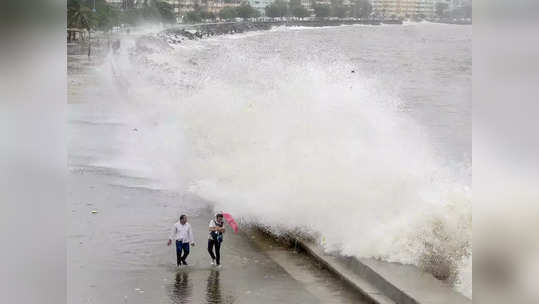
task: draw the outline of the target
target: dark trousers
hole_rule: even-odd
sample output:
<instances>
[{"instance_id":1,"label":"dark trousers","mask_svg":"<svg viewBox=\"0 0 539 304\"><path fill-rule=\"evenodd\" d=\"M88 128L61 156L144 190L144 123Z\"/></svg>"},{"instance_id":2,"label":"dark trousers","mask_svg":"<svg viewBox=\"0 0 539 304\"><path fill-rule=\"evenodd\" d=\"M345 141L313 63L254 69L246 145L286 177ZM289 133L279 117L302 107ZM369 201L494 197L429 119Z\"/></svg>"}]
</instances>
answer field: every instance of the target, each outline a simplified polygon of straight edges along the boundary
<instances>
[{"instance_id":1,"label":"dark trousers","mask_svg":"<svg viewBox=\"0 0 539 304\"><path fill-rule=\"evenodd\" d=\"M188 241L187 243L176 240L176 251L177 261L177 265L180 265L181 263L185 263L185 260L189 254L190 250L190 247ZM183 252L183 257L182 254L182 250Z\"/></svg>"},{"instance_id":2,"label":"dark trousers","mask_svg":"<svg viewBox=\"0 0 539 304\"><path fill-rule=\"evenodd\" d=\"M220 250L221 242L216 240L210 239L208 241L208 251L212 259L216 260L216 264L219 265L220 265ZM214 255L213 248L215 248L215 253Z\"/></svg>"}]
</instances>

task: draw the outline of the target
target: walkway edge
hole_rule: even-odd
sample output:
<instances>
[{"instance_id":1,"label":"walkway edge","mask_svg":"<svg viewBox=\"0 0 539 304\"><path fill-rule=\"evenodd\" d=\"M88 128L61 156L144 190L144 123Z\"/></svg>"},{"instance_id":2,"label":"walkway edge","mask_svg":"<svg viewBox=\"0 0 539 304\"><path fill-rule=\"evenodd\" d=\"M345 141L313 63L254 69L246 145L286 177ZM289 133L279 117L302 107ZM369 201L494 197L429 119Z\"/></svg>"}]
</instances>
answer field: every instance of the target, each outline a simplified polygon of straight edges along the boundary
<instances>
[{"instance_id":1,"label":"walkway edge","mask_svg":"<svg viewBox=\"0 0 539 304\"><path fill-rule=\"evenodd\" d=\"M332 272L356 289L374 303L381 304L397 303L402 304L472 304L471 300L458 293L444 283L436 279L431 275L422 271L415 266L384 262L373 259L359 259L352 257L346 257L326 253L321 247L309 241L296 239L298 246Z\"/></svg>"},{"instance_id":2,"label":"walkway edge","mask_svg":"<svg viewBox=\"0 0 539 304\"><path fill-rule=\"evenodd\" d=\"M346 265L338 261L338 258L324 253L322 249L310 242L297 239L298 246L329 270L345 281L351 286L357 290L369 300L376 304L392 304L397 303L387 296L375 286L365 279L356 274L351 271L346 269Z\"/></svg>"}]
</instances>

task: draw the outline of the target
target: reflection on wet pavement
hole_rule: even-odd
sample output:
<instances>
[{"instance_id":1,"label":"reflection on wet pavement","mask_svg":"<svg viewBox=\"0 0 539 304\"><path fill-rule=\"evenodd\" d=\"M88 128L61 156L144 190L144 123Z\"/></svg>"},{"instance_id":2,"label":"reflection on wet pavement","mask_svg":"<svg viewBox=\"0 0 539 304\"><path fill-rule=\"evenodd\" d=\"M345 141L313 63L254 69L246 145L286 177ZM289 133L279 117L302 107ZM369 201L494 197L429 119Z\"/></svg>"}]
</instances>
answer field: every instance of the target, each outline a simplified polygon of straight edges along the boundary
<instances>
[{"instance_id":1,"label":"reflection on wet pavement","mask_svg":"<svg viewBox=\"0 0 539 304\"><path fill-rule=\"evenodd\" d=\"M198 271L194 269L180 269L176 274L174 283L171 288L170 297L171 301L175 304L196 303L201 302L197 295L193 295L193 283L199 282L202 276L207 276L206 283L205 293L203 296L205 303L212 304L219 304L234 303L234 297L230 296L224 296L222 290L221 291L220 278L221 274L219 270L215 269L210 269L208 272L204 271ZM193 271L193 281L190 281L190 271Z\"/></svg>"},{"instance_id":2,"label":"reflection on wet pavement","mask_svg":"<svg viewBox=\"0 0 539 304\"><path fill-rule=\"evenodd\" d=\"M171 297L174 303L182 304L191 302L192 295L192 291L193 287L189 283L188 276L189 276L188 272L184 272L180 271L176 275L175 283Z\"/></svg>"},{"instance_id":3,"label":"reflection on wet pavement","mask_svg":"<svg viewBox=\"0 0 539 304\"><path fill-rule=\"evenodd\" d=\"M223 300L220 288L220 284L219 280L220 272L212 269L209 274L207 281L206 296L207 303L218 304L223 303Z\"/></svg>"}]
</instances>

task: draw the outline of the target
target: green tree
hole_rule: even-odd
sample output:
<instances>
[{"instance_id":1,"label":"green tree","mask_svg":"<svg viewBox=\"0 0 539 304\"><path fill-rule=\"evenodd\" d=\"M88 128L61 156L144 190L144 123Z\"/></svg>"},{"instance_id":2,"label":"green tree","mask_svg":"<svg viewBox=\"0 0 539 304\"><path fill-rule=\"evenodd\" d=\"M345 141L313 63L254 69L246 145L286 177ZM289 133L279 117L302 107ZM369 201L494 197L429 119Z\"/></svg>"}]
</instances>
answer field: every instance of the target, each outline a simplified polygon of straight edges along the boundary
<instances>
[{"instance_id":1,"label":"green tree","mask_svg":"<svg viewBox=\"0 0 539 304\"><path fill-rule=\"evenodd\" d=\"M337 5L339 6L332 7L330 11L330 15L333 17L344 18L346 15L347 9L346 7L342 5Z\"/></svg>"},{"instance_id":2,"label":"green tree","mask_svg":"<svg viewBox=\"0 0 539 304\"><path fill-rule=\"evenodd\" d=\"M135 0L124 0L123 4L123 8L126 9L134 9L135 7Z\"/></svg>"},{"instance_id":3,"label":"green tree","mask_svg":"<svg viewBox=\"0 0 539 304\"><path fill-rule=\"evenodd\" d=\"M316 17L321 18L325 18L329 17L330 13L330 6L325 4L317 4L312 8L314 8L314 12Z\"/></svg>"},{"instance_id":4,"label":"green tree","mask_svg":"<svg viewBox=\"0 0 539 304\"><path fill-rule=\"evenodd\" d=\"M303 18L308 17L311 15L310 11L305 8L304 6L299 6L301 7L295 7L295 8L291 10L292 15L294 16L302 19Z\"/></svg>"},{"instance_id":5,"label":"green tree","mask_svg":"<svg viewBox=\"0 0 539 304\"><path fill-rule=\"evenodd\" d=\"M243 2L240 6L236 8L237 14L237 16L245 19L246 18L256 17L260 16L259 12L255 9L253 7L252 8L248 2Z\"/></svg>"},{"instance_id":6,"label":"green tree","mask_svg":"<svg viewBox=\"0 0 539 304\"><path fill-rule=\"evenodd\" d=\"M98 30L108 31L112 29L112 27L119 25L119 11L111 6L103 0L96 0L96 11L92 14L95 26Z\"/></svg>"},{"instance_id":7,"label":"green tree","mask_svg":"<svg viewBox=\"0 0 539 304\"><path fill-rule=\"evenodd\" d=\"M445 16L446 12L449 7L449 5L445 2L438 2L435 4L435 8L436 14L440 17L441 17Z\"/></svg>"},{"instance_id":8,"label":"green tree","mask_svg":"<svg viewBox=\"0 0 539 304\"><path fill-rule=\"evenodd\" d=\"M274 18L277 17L283 17L288 15L288 7L287 3L282 0L276 0L265 8L266 16Z\"/></svg>"},{"instance_id":9,"label":"green tree","mask_svg":"<svg viewBox=\"0 0 539 304\"><path fill-rule=\"evenodd\" d=\"M302 0L290 0L288 3L289 9L290 11L298 7L302 6L301 1Z\"/></svg>"},{"instance_id":10,"label":"green tree","mask_svg":"<svg viewBox=\"0 0 539 304\"><path fill-rule=\"evenodd\" d=\"M140 10L138 9L130 8L132 9L125 9L120 15L120 22L126 24L132 25L134 26L135 25L143 19L142 15Z\"/></svg>"},{"instance_id":11,"label":"green tree","mask_svg":"<svg viewBox=\"0 0 539 304\"><path fill-rule=\"evenodd\" d=\"M237 17L237 12L235 8L231 7L224 7L219 13L219 17L222 19L229 20Z\"/></svg>"},{"instance_id":12,"label":"green tree","mask_svg":"<svg viewBox=\"0 0 539 304\"><path fill-rule=\"evenodd\" d=\"M367 18L371 15L373 8L372 10L372 5L369 0L355 0L351 8L351 13L350 15L357 18Z\"/></svg>"},{"instance_id":13,"label":"green tree","mask_svg":"<svg viewBox=\"0 0 539 304\"><path fill-rule=\"evenodd\" d=\"M302 18L310 16L310 12L301 4L301 0L290 0L289 5L289 10L292 16L300 18Z\"/></svg>"},{"instance_id":14,"label":"green tree","mask_svg":"<svg viewBox=\"0 0 539 304\"><path fill-rule=\"evenodd\" d=\"M334 17L338 17L341 18L345 17L346 11L347 11L346 8L343 3L343 0L332 0L331 3L330 12L330 16Z\"/></svg>"},{"instance_id":15,"label":"green tree","mask_svg":"<svg viewBox=\"0 0 539 304\"><path fill-rule=\"evenodd\" d=\"M278 17L278 13L276 7L273 5L271 4L265 7L265 14L267 17L271 17L273 18Z\"/></svg>"},{"instance_id":16,"label":"green tree","mask_svg":"<svg viewBox=\"0 0 539 304\"><path fill-rule=\"evenodd\" d=\"M201 10L199 14L201 18L201 19L206 20L210 19L211 20L215 19L216 18L213 12L209 12L204 10L202 12Z\"/></svg>"},{"instance_id":17,"label":"green tree","mask_svg":"<svg viewBox=\"0 0 539 304\"><path fill-rule=\"evenodd\" d=\"M90 30L91 26L90 25L90 21L92 10L88 7L84 5L78 0L68 0L67 5L67 27L74 28L82 28Z\"/></svg>"},{"instance_id":18,"label":"green tree","mask_svg":"<svg viewBox=\"0 0 539 304\"><path fill-rule=\"evenodd\" d=\"M155 1L149 2L145 1L140 9L141 14L145 22L155 22L160 20L160 15L159 11L155 5Z\"/></svg>"},{"instance_id":19,"label":"green tree","mask_svg":"<svg viewBox=\"0 0 539 304\"><path fill-rule=\"evenodd\" d=\"M69 27L77 27L81 28L107 31L120 23L119 12L103 0L95 0L95 11L93 10L94 6L94 0L68 0L67 5L67 23Z\"/></svg>"},{"instance_id":20,"label":"green tree","mask_svg":"<svg viewBox=\"0 0 539 304\"><path fill-rule=\"evenodd\" d=\"M172 5L164 1L155 1L155 6L156 6L160 16L161 22L170 24L172 23L176 23L176 19L174 11Z\"/></svg>"},{"instance_id":21,"label":"green tree","mask_svg":"<svg viewBox=\"0 0 539 304\"><path fill-rule=\"evenodd\" d=\"M143 21L150 22L172 23L176 22L175 14L171 5L162 0L144 1L142 7L136 9L134 0L126 0L123 4L122 11L108 4L106 0L67 0L67 24L71 27L79 27L97 30L109 31L114 27L123 23L126 24L135 25ZM95 12L93 10L95 4Z\"/></svg>"},{"instance_id":22,"label":"green tree","mask_svg":"<svg viewBox=\"0 0 539 304\"><path fill-rule=\"evenodd\" d=\"M189 12L185 15L184 20L188 22L193 22L195 23L203 21L199 10L195 10Z\"/></svg>"}]
</instances>

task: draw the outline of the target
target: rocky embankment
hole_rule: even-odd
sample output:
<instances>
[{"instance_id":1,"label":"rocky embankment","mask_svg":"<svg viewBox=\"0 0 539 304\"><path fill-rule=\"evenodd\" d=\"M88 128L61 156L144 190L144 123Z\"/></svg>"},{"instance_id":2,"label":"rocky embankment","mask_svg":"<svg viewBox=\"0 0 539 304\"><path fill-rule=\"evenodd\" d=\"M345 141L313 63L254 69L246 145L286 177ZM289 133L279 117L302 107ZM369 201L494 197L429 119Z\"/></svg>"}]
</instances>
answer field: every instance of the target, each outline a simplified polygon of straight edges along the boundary
<instances>
[{"instance_id":1,"label":"rocky embankment","mask_svg":"<svg viewBox=\"0 0 539 304\"><path fill-rule=\"evenodd\" d=\"M165 30L159 33L158 36L165 39L169 44L177 44L186 39L191 40L200 39L217 35L242 33L250 31L268 30L276 26L293 26L316 27L362 24L370 25L391 24L402 24L401 20L313 20L307 21L295 20L293 21L278 21L256 22L236 22L216 23L200 24L171 28Z\"/></svg>"},{"instance_id":2,"label":"rocky embankment","mask_svg":"<svg viewBox=\"0 0 539 304\"><path fill-rule=\"evenodd\" d=\"M228 23L222 23L200 24L167 29L157 35L163 38L169 43L176 44L186 39L192 40L205 38L217 35L233 34L246 32L250 31L267 30L271 29L275 24L271 22L232 22Z\"/></svg>"}]
</instances>

